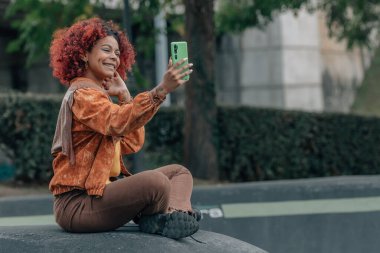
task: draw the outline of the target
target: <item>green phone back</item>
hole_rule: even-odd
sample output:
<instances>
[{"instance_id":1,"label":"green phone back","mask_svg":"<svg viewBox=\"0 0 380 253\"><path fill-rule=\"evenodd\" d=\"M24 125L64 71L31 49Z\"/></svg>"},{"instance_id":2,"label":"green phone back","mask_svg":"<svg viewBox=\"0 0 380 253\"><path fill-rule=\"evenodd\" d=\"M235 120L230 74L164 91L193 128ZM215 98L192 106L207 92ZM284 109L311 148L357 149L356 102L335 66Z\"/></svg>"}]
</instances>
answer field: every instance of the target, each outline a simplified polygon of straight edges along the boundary
<instances>
[{"instance_id":1,"label":"green phone back","mask_svg":"<svg viewBox=\"0 0 380 253\"><path fill-rule=\"evenodd\" d=\"M178 41L180 42L171 42L171 55L173 63L174 64L184 58L188 58L187 42L183 41ZM189 80L189 75L187 75L182 79L185 80ZM185 64L188 64L188 60L186 60L184 64L181 65L182 66Z\"/></svg>"}]
</instances>

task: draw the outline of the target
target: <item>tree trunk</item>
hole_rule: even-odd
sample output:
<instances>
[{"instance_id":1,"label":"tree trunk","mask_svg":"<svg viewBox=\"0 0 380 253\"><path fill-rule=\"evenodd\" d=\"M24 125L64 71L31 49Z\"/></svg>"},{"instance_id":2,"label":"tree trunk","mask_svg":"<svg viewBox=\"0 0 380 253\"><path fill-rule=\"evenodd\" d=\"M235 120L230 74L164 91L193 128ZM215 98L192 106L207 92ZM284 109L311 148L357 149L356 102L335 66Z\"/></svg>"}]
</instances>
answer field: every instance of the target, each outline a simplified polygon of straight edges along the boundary
<instances>
[{"instance_id":1,"label":"tree trunk","mask_svg":"<svg viewBox=\"0 0 380 253\"><path fill-rule=\"evenodd\" d=\"M218 180L217 151L216 152L217 135L215 135L217 109L215 95L214 72L214 54L215 49L213 0L184 0L185 6L186 39L188 43L189 57L190 62L194 63L194 71L191 76L190 81L185 86L186 101L185 116L185 143L184 152L185 164L190 170L195 177Z\"/></svg>"}]
</instances>

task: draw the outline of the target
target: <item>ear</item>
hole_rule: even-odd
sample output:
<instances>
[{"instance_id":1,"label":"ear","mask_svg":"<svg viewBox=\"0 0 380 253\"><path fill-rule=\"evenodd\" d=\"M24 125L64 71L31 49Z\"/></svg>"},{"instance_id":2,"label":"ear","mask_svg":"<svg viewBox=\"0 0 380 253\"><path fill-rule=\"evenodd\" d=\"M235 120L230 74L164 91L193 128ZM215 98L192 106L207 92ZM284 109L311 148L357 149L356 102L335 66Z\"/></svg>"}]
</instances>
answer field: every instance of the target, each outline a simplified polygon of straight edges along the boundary
<instances>
[{"instance_id":1,"label":"ear","mask_svg":"<svg viewBox=\"0 0 380 253\"><path fill-rule=\"evenodd\" d=\"M81 58L84 62L88 62L88 54L86 51L85 55L82 55Z\"/></svg>"}]
</instances>

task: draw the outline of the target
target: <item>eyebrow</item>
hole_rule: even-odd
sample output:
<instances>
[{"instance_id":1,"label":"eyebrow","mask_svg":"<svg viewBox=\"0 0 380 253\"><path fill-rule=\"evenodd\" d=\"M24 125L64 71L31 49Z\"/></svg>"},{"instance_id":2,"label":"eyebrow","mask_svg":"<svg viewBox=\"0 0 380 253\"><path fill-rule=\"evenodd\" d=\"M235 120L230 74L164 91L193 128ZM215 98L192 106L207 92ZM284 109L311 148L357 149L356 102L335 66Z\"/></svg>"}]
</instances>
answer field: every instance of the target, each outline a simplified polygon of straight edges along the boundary
<instances>
[{"instance_id":1,"label":"eyebrow","mask_svg":"<svg viewBox=\"0 0 380 253\"><path fill-rule=\"evenodd\" d=\"M114 48L109 44L105 43L105 44L100 45L103 46L107 46L111 48ZM116 51L120 51L119 47L118 49L117 47Z\"/></svg>"}]
</instances>

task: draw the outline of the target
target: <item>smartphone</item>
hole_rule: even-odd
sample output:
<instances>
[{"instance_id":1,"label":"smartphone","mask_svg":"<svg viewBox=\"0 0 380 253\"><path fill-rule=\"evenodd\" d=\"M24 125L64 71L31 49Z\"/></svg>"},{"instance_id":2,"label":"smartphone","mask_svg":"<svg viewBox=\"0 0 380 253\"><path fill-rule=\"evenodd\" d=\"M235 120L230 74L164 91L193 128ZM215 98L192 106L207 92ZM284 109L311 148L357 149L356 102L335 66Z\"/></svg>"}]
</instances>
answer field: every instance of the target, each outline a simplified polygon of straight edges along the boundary
<instances>
[{"instance_id":1,"label":"smartphone","mask_svg":"<svg viewBox=\"0 0 380 253\"><path fill-rule=\"evenodd\" d=\"M187 43L186 41L180 41L176 42L171 42L170 46L171 50L171 56L173 63L174 64L184 58L188 58L188 54ZM187 75L182 78L184 80L189 80L189 75ZM188 60L187 60L179 67L181 67L186 64L188 64Z\"/></svg>"}]
</instances>

